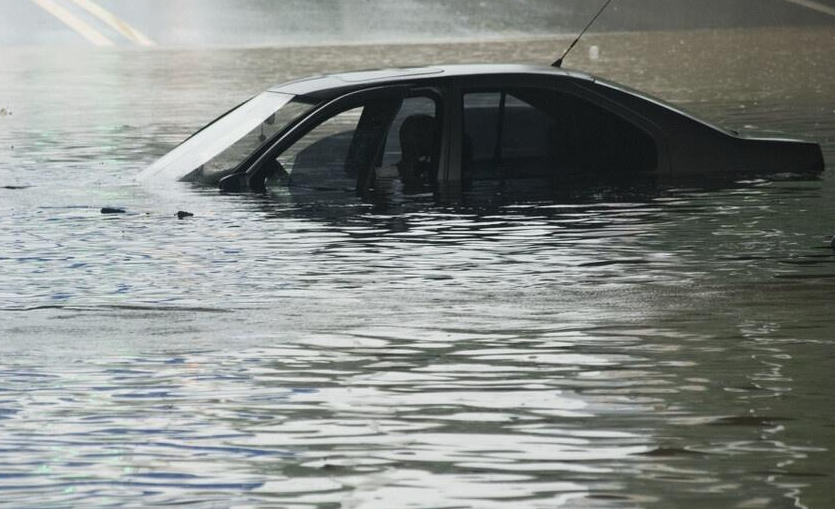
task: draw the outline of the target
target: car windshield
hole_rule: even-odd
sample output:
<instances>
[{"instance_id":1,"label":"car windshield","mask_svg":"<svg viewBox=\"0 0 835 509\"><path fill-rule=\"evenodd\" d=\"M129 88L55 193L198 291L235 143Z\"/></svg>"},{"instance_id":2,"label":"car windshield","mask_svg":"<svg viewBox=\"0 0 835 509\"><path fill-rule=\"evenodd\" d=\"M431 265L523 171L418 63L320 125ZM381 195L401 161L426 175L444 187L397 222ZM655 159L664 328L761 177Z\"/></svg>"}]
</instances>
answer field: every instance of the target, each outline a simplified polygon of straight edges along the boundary
<instances>
[{"instance_id":1,"label":"car windshield","mask_svg":"<svg viewBox=\"0 0 835 509\"><path fill-rule=\"evenodd\" d=\"M146 180L160 177L166 179L184 180L215 181L227 174L274 135L282 130L293 120L311 108L312 104L292 95L274 92L265 92L247 101L211 123L154 163L139 175L139 180Z\"/></svg>"}]
</instances>

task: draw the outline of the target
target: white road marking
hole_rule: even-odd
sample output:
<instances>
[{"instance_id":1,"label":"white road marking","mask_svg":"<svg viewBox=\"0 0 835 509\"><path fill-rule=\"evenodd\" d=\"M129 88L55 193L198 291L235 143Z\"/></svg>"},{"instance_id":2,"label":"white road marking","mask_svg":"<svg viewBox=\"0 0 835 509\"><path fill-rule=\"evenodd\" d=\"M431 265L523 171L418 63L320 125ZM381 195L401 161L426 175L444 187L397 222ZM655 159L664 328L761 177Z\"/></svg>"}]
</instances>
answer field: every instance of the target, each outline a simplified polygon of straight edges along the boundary
<instances>
[{"instance_id":1,"label":"white road marking","mask_svg":"<svg viewBox=\"0 0 835 509\"><path fill-rule=\"evenodd\" d=\"M37 5L75 31L90 42L98 46L113 46L113 42L104 35L88 24L73 14L51 0L29 0Z\"/></svg>"},{"instance_id":2,"label":"white road marking","mask_svg":"<svg viewBox=\"0 0 835 509\"><path fill-rule=\"evenodd\" d=\"M828 15L835 16L835 8L824 5L820 3L809 0L785 0L785 1L817 11Z\"/></svg>"},{"instance_id":3,"label":"white road marking","mask_svg":"<svg viewBox=\"0 0 835 509\"><path fill-rule=\"evenodd\" d=\"M97 4L92 0L70 0L115 30L134 43L143 46L155 46L154 42L139 31L121 19L111 12Z\"/></svg>"}]
</instances>

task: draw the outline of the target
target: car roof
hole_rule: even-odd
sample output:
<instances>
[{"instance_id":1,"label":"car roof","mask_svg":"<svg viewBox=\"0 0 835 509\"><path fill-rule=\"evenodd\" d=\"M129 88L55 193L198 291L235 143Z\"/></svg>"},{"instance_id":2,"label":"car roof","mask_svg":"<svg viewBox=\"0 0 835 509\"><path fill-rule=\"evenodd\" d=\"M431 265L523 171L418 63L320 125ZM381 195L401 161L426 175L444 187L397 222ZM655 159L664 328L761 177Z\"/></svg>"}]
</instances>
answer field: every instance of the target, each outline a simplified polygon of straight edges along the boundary
<instances>
[{"instance_id":1,"label":"car roof","mask_svg":"<svg viewBox=\"0 0 835 509\"><path fill-rule=\"evenodd\" d=\"M584 73L560 68L518 64L459 64L406 68L392 68L356 71L314 76L277 85L269 89L270 91L297 95L329 96L379 85L392 84L403 82L415 83L460 78L470 78L491 75L521 75L552 76L556 78L567 78L594 81L594 77Z\"/></svg>"}]
</instances>

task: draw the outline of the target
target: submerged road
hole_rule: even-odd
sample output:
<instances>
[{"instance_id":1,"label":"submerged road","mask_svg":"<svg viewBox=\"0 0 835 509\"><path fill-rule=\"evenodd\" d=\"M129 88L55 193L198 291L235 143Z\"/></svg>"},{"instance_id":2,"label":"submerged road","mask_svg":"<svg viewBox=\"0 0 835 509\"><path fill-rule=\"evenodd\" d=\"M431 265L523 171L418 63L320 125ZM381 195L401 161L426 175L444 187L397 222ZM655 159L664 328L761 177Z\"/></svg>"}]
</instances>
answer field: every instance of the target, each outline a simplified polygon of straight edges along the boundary
<instances>
[{"instance_id":1,"label":"submerged road","mask_svg":"<svg viewBox=\"0 0 835 509\"><path fill-rule=\"evenodd\" d=\"M455 40L576 32L597 8L597 2L540 0L457 0L451 3L440 0L290 0L279 2L267 0L0 0L0 46L56 45L193 47L198 46L258 46L352 42ZM600 19L595 29L601 31L835 24L835 0L702 0L696 4L683 0L618 0Z\"/></svg>"}]
</instances>

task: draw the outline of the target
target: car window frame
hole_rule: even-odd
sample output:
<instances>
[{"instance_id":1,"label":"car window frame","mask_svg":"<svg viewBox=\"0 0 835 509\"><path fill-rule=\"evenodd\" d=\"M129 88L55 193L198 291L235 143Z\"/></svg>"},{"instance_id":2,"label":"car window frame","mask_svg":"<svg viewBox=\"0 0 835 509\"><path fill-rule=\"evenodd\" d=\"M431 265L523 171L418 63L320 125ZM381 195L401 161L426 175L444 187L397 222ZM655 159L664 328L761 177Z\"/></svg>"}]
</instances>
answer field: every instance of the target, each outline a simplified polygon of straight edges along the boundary
<instances>
[{"instance_id":1,"label":"car window frame","mask_svg":"<svg viewBox=\"0 0 835 509\"><path fill-rule=\"evenodd\" d=\"M660 126L638 112L594 90L594 86L600 86L593 82L584 83L570 77L520 74L496 74L497 75L468 76L457 79L449 88L448 96L447 123L450 139L446 155L446 183L451 186L461 186L463 181L464 95L468 93L509 91L514 88L531 89L539 89L569 95L592 103L619 117L647 133L655 141L657 152L657 168L654 173L662 174L670 172L670 161L667 137Z\"/></svg>"},{"instance_id":2,"label":"car window frame","mask_svg":"<svg viewBox=\"0 0 835 509\"><path fill-rule=\"evenodd\" d=\"M534 110L543 114L548 115L544 111L514 94L514 92L521 89L554 91L552 90L539 87L521 86L514 86L466 89L462 91L461 109L462 127L462 136L466 127L464 117L465 102L464 97L469 94L498 94L497 118L494 135L495 141L493 148L493 153L490 159L491 164L495 165L497 169L501 168L505 165L503 150L505 146L505 126L507 115L507 100L509 95L517 100L527 105ZM463 168L463 158L462 160L462 170Z\"/></svg>"},{"instance_id":3,"label":"car window frame","mask_svg":"<svg viewBox=\"0 0 835 509\"><path fill-rule=\"evenodd\" d=\"M360 89L347 92L329 100L324 101L291 124L259 154L255 155L247 162L246 166L242 165L236 172L244 178L247 188L260 192L265 190L264 182L266 178L262 170L270 159L275 159L284 151L318 126L333 117L352 108L362 106L369 101L389 98L396 99L400 102L388 122L386 129L390 129L391 124L403 100L414 87L410 84L397 84ZM357 193L363 191L358 186Z\"/></svg>"}]
</instances>

